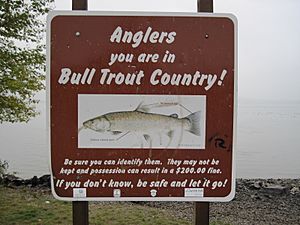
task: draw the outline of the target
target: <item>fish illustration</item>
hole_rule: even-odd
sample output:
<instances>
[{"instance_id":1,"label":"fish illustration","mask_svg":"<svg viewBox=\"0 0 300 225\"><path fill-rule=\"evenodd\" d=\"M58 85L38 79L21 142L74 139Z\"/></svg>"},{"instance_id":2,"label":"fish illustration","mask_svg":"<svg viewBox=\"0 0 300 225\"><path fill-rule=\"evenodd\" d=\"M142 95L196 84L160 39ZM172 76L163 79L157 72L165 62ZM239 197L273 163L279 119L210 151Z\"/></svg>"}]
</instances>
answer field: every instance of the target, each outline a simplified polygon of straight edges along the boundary
<instances>
[{"instance_id":1,"label":"fish illustration","mask_svg":"<svg viewBox=\"0 0 300 225\"><path fill-rule=\"evenodd\" d=\"M131 111L127 111L111 112L88 120L84 122L82 127L78 130L79 132L83 129L90 129L97 132L108 132L114 135L124 133L135 133L142 134L146 140L151 146L151 136L154 134L161 134L163 133L168 135L171 141L173 137L175 131L180 130L187 131L195 135L200 136L200 118L201 112L199 111L192 113L184 118L179 118L177 114L166 115L154 113L147 112L146 108L140 104L135 110Z\"/></svg>"}]
</instances>

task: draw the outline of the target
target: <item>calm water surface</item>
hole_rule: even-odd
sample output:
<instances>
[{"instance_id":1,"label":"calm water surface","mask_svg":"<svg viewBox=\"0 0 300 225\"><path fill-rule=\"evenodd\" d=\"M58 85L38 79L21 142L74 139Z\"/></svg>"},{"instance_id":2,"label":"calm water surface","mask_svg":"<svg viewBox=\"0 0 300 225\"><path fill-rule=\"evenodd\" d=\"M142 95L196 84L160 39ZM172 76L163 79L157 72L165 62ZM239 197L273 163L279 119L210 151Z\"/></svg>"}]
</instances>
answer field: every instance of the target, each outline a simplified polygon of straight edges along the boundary
<instances>
[{"instance_id":1,"label":"calm water surface","mask_svg":"<svg viewBox=\"0 0 300 225\"><path fill-rule=\"evenodd\" d=\"M238 108L237 140L236 153L236 171L237 177L248 178L300 178L300 102L276 102L266 101L240 100ZM31 121L27 124L11 124L7 123L0 125L0 138L1 142L0 159L6 159L10 165L10 171L17 172L19 176L26 178L31 177L35 175L39 176L45 174L49 174L49 155L47 147L47 136L45 108L45 102L41 101L39 108L41 115Z\"/></svg>"}]
</instances>

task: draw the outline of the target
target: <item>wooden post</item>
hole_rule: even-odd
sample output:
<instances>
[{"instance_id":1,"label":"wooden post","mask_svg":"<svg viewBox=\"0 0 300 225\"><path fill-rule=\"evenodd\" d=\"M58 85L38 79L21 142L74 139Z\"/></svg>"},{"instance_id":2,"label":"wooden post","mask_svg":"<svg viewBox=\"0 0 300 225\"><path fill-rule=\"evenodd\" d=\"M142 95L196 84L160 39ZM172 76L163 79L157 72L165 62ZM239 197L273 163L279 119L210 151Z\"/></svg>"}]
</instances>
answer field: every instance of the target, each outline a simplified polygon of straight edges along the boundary
<instances>
[{"instance_id":1,"label":"wooden post","mask_svg":"<svg viewBox=\"0 0 300 225\"><path fill-rule=\"evenodd\" d=\"M198 12L213 12L213 0L197 0L197 6Z\"/></svg>"},{"instance_id":2,"label":"wooden post","mask_svg":"<svg viewBox=\"0 0 300 225\"><path fill-rule=\"evenodd\" d=\"M86 201L73 201L72 204L73 221L73 225L88 225L89 223L88 206L88 202Z\"/></svg>"},{"instance_id":3,"label":"wooden post","mask_svg":"<svg viewBox=\"0 0 300 225\"><path fill-rule=\"evenodd\" d=\"M73 201L72 204L73 223L73 225L88 225L89 223L88 204L88 202L86 201ZM72 0L72 10L87 10L88 8L88 0Z\"/></svg>"},{"instance_id":4,"label":"wooden post","mask_svg":"<svg viewBox=\"0 0 300 225\"><path fill-rule=\"evenodd\" d=\"M195 225L209 225L209 202L195 202L194 207L194 217Z\"/></svg>"},{"instance_id":5,"label":"wooden post","mask_svg":"<svg viewBox=\"0 0 300 225\"><path fill-rule=\"evenodd\" d=\"M195 225L209 225L209 202L195 202L194 207L194 217ZM213 0L197 0L197 11L200 12L213 12Z\"/></svg>"},{"instance_id":6,"label":"wooden post","mask_svg":"<svg viewBox=\"0 0 300 225\"><path fill-rule=\"evenodd\" d=\"M88 1L86 0L72 0L72 10L87 10L88 8Z\"/></svg>"}]
</instances>

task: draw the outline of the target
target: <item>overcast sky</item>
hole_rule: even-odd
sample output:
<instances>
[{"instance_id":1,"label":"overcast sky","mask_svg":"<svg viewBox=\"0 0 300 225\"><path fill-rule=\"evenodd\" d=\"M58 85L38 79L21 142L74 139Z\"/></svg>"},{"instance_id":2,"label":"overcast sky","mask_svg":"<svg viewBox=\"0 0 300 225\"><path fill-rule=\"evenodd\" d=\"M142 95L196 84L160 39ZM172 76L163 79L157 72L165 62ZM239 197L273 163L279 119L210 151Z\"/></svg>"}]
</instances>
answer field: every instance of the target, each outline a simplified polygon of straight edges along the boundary
<instances>
[{"instance_id":1,"label":"overcast sky","mask_svg":"<svg viewBox=\"0 0 300 225\"><path fill-rule=\"evenodd\" d=\"M233 13L238 19L238 27L239 42L238 50L239 54L238 61L239 67L238 80L239 97L244 98L281 100L300 100L300 12L300 0L214 0L214 12L219 13ZM197 8L197 0L109 0L89 0L89 10L122 11L143 11L196 12ZM71 10L71 0L55 0L55 10Z\"/></svg>"}]
</instances>

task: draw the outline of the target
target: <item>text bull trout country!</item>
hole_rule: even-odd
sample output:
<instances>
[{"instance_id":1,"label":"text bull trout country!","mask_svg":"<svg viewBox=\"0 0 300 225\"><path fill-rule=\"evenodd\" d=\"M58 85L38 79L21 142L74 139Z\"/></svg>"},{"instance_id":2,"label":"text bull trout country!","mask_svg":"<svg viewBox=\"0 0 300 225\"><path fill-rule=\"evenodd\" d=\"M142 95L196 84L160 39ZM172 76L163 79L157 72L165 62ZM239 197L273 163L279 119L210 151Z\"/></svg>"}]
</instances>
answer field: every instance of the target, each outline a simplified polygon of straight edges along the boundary
<instances>
[{"instance_id":1,"label":"text bull trout country!","mask_svg":"<svg viewBox=\"0 0 300 225\"><path fill-rule=\"evenodd\" d=\"M164 72L160 69L155 69L152 73L150 77L150 82L152 85L156 85L160 84L164 85L181 86L179 85L186 86L191 86L189 85L198 86L204 86L204 90L208 90L214 85L218 78L217 74L204 74L198 71L198 70L194 73L189 73L177 74L175 73L171 74ZM140 85L145 75L143 70L141 70L136 73L130 73L124 74L120 72L115 74L108 69L102 69L101 72L100 84L104 85L105 84L110 84L113 82L118 85L124 84L127 85L133 85L135 84ZM225 77L227 70L223 69L222 73L221 73L220 77Z\"/></svg>"},{"instance_id":2,"label":"text bull trout country!","mask_svg":"<svg viewBox=\"0 0 300 225\"><path fill-rule=\"evenodd\" d=\"M203 86L206 91L212 88L214 84L221 86L225 77L227 74L227 70L223 69L220 75L214 74L206 74L202 73L198 70L193 73L171 73L165 72L160 69L155 69L149 77L149 81L151 85L158 85L187 86ZM100 75L99 84L104 85L116 84L117 85L141 85L145 76L144 70L140 70L133 73L112 72L110 69L105 68L100 70ZM65 84L70 83L75 85L84 84L90 85L93 81L96 69L92 68L93 69L86 68L83 74L72 72L72 70L68 68L61 68L61 74L58 80L58 84Z\"/></svg>"}]
</instances>

